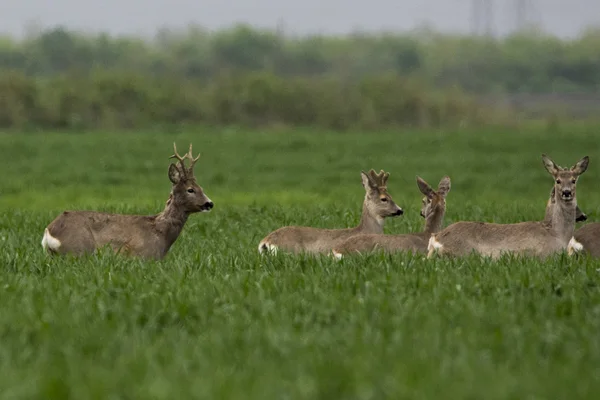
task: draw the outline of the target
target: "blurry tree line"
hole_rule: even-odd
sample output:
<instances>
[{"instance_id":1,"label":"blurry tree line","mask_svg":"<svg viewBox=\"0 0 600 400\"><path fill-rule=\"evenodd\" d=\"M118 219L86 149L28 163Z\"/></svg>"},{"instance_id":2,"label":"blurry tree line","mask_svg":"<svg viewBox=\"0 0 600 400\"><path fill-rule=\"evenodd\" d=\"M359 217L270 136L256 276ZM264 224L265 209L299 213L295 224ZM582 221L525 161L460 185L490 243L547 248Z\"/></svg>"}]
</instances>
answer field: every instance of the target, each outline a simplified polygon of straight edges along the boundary
<instances>
[{"instance_id":1,"label":"blurry tree line","mask_svg":"<svg viewBox=\"0 0 600 400\"><path fill-rule=\"evenodd\" d=\"M528 93L596 93L600 87L600 31L590 31L576 39L567 41L533 32L500 39L442 35L427 31L410 34L355 34L344 36L314 36L292 37L273 31L266 31L241 25L221 31L208 32L194 25L183 31L161 30L151 39L79 33L61 28L41 31L22 40L0 36L0 128L34 126L64 128L127 127L134 128L148 125L182 123L239 124L261 125L268 124L315 125L339 129L354 127L381 127L399 125L436 125L471 122L490 117L472 95Z\"/></svg>"}]
</instances>

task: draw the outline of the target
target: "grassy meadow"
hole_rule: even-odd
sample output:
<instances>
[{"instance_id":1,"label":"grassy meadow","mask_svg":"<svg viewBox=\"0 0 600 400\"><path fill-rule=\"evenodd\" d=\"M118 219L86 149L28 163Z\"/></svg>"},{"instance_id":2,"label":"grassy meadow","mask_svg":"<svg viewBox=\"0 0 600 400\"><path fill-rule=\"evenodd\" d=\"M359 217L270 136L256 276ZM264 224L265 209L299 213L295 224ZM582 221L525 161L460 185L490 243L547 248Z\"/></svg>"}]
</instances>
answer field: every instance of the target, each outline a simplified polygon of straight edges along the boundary
<instances>
[{"instance_id":1,"label":"grassy meadow","mask_svg":"<svg viewBox=\"0 0 600 400\"><path fill-rule=\"evenodd\" d=\"M3 160L0 194L0 399L181 399L185 398L288 399L595 399L600 388L600 262L588 258L568 259L563 253L545 261L507 257L495 262L474 257L451 260L424 260L422 256L377 253L347 258L338 263L326 257L280 255L260 258L256 244L270 231L287 224L345 228L358 223L364 195L359 170L382 169L391 172L387 189L406 214L386 222L386 234L421 230L423 222L419 215L421 196L414 179L417 173L434 187L446 173L452 179L445 224L465 219L495 222L513 222L542 218L553 180L541 164L542 151L560 165L570 166L587 154L591 165L578 181L578 203L591 222L600 220L600 164L597 127L576 126L553 129L466 131L398 131L342 133L290 130L264 132L235 129L174 132L0 134L0 150ZM177 242L163 261L128 259L105 252L84 258L46 257L40 244L44 227L65 208L154 215L162 209L170 191L167 170L174 140L183 151L191 141L201 157L195 168L199 183L216 205L212 212L192 215Z\"/></svg>"}]
</instances>

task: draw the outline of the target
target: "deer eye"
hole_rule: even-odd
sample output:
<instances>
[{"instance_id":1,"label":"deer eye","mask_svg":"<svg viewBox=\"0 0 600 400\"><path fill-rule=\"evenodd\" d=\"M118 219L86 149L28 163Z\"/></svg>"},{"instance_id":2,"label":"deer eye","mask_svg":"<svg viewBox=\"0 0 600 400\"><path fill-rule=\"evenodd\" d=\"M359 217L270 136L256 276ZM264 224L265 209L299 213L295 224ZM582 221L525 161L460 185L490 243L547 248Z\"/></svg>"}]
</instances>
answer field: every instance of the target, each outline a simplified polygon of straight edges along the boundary
<instances>
[{"instance_id":1,"label":"deer eye","mask_svg":"<svg viewBox=\"0 0 600 400\"><path fill-rule=\"evenodd\" d=\"M557 184L560 184L561 182L560 178L559 180L558 178L556 181Z\"/></svg>"},{"instance_id":2,"label":"deer eye","mask_svg":"<svg viewBox=\"0 0 600 400\"><path fill-rule=\"evenodd\" d=\"M388 200L388 199L384 197L385 198L381 198L382 203L383 202L387 202Z\"/></svg>"},{"instance_id":3,"label":"deer eye","mask_svg":"<svg viewBox=\"0 0 600 400\"><path fill-rule=\"evenodd\" d=\"M571 181L574 185L576 183L576 179L572 179Z\"/></svg>"},{"instance_id":4,"label":"deer eye","mask_svg":"<svg viewBox=\"0 0 600 400\"><path fill-rule=\"evenodd\" d=\"M189 193L193 193L196 191L192 188L188 188L187 191Z\"/></svg>"}]
</instances>

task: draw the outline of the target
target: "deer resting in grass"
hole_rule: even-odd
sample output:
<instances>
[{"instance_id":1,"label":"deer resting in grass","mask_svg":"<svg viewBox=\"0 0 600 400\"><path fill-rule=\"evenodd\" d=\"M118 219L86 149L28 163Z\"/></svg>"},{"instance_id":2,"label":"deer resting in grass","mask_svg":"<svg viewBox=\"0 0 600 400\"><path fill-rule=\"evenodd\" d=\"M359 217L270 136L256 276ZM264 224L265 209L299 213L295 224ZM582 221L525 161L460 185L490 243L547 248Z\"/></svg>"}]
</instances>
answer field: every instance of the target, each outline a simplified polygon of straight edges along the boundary
<instances>
[{"instance_id":1,"label":"deer resting in grass","mask_svg":"<svg viewBox=\"0 0 600 400\"><path fill-rule=\"evenodd\" d=\"M567 251L569 255L573 255L577 253L585 253L589 254L593 257L596 258L600 257L600 223L591 223L583 226L575 231L574 238L569 244Z\"/></svg>"},{"instance_id":2,"label":"deer resting in grass","mask_svg":"<svg viewBox=\"0 0 600 400\"><path fill-rule=\"evenodd\" d=\"M600 257L600 223L593 223L587 224L576 230L574 234L574 240L570 241L567 249L568 255L574 255L578 253L586 253L595 258ZM578 219L578 221L584 221L588 218L582 213L585 217L585 219Z\"/></svg>"},{"instance_id":3,"label":"deer resting in grass","mask_svg":"<svg viewBox=\"0 0 600 400\"><path fill-rule=\"evenodd\" d=\"M315 254L322 253L330 253L332 248L353 235L364 233L383 233L384 218L403 215L403 210L395 204L392 198L387 191L387 182L389 175L382 170L378 175L373 169L369 173L361 172L363 186L366 192L363 204L363 209L360 223L357 227L345 229L321 229L310 227L287 226L274 231L261 240L258 247L259 253L283 251L294 253L306 252Z\"/></svg>"},{"instance_id":4,"label":"deer resting in grass","mask_svg":"<svg viewBox=\"0 0 600 400\"><path fill-rule=\"evenodd\" d=\"M205 194L196 181L193 170L194 165L200 156L193 158L191 143L188 152L183 157L178 154L174 143L175 154L169 158L178 159L178 164L170 164L168 174L172 187L169 198L163 211L157 215L149 216L115 214L90 211L65 211L49 224L45 230L42 241L43 249L52 254L69 254L80 255L92 252L107 245L115 251L134 256L151 259L162 259L179 236L190 214L198 212L209 212L213 207L213 203ZM184 161L187 157L190 161L189 167L186 167Z\"/></svg>"},{"instance_id":5,"label":"deer resting in grass","mask_svg":"<svg viewBox=\"0 0 600 400\"><path fill-rule=\"evenodd\" d=\"M549 200L548 200L545 212L544 221L548 223L552 223L552 217L554 210L554 205L556 204L555 195L555 187L553 186L551 191ZM575 222L582 222L587 220L587 215L582 211L578 205L576 207ZM575 237L577 233L577 229L575 235Z\"/></svg>"},{"instance_id":6,"label":"deer resting in grass","mask_svg":"<svg viewBox=\"0 0 600 400\"><path fill-rule=\"evenodd\" d=\"M501 224L463 221L452 224L441 231L431 236L428 246L428 259L437 254L455 256L467 255L473 252L494 258L498 258L503 253L510 253L543 257L565 250L572 239L575 225L577 204L576 197L576 184L579 176L586 171L590 159L586 156L570 169L559 167L547 155L542 155L543 164L547 170L554 178L554 203L550 220L521 222L512 224Z\"/></svg>"},{"instance_id":7,"label":"deer resting in grass","mask_svg":"<svg viewBox=\"0 0 600 400\"><path fill-rule=\"evenodd\" d=\"M353 253L369 252L378 249L382 249L387 252L404 251L411 251L415 252L426 253L429 238L431 234L441 230L446 209L446 197L451 187L451 179L447 176L442 178L436 191L425 181L421 178L417 176L417 186L424 195L422 201L423 205L420 214L425 220L425 226L422 232L407 234L388 235L380 234L363 234L352 236L333 249L333 256L340 260L344 254Z\"/></svg>"},{"instance_id":8,"label":"deer resting in grass","mask_svg":"<svg viewBox=\"0 0 600 400\"><path fill-rule=\"evenodd\" d=\"M574 232L574 236L567 246L567 253L571 256L577 253L584 252L591 254L594 257L600 257L600 230L600 223L591 223L584 226ZM553 187L550 198L547 204L545 217L545 221L550 221L553 211L554 206L556 203L554 197L555 188ZM587 220L587 216L577 205L576 210L576 222L582 222Z\"/></svg>"}]
</instances>

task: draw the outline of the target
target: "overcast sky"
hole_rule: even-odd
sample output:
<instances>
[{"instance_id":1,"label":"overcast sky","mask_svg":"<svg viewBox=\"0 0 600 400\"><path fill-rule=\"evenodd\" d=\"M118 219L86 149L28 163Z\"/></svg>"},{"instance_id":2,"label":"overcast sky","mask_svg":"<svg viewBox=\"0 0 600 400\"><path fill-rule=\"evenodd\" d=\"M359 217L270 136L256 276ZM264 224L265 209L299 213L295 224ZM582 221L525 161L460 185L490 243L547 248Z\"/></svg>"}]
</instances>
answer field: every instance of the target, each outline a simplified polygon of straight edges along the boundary
<instances>
[{"instance_id":1,"label":"overcast sky","mask_svg":"<svg viewBox=\"0 0 600 400\"><path fill-rule=\"evenodd\" d=\"M225 27L237 22L244 22L263 27L273 28L282 20L287 31L297 33L343 33L358 29L370 31L385 30L405 31L426 24L442 31L466 32L470 30L471 0L237 0L0 0L0 32L21 36L27 24L34 23L44 27L62 25L72 28L93 31L105 31L117 34L121 33L151 35L161 26L179 28L193 22L211 29ZM530 0L535 6L534 16L544 29L561 36L575 36L586 26L600 24L600 0ZM515 0L494 0L494 29L496 33L503 34L508 32L515 26L514 11Z\"/></svg>"}]
</instances>

